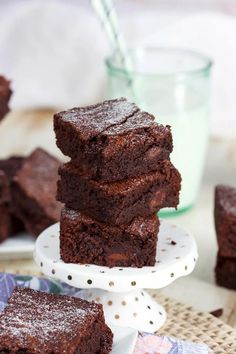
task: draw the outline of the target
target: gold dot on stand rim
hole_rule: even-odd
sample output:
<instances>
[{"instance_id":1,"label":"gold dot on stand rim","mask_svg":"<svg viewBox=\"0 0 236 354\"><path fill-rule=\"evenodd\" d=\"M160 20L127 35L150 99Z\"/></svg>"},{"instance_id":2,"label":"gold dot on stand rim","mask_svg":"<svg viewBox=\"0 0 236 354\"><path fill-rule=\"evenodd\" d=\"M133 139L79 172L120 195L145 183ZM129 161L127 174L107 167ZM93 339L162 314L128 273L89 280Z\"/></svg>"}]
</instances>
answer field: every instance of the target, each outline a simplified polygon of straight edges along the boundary
<instances>
[{"instance_id":1,"label":"gold dot on stand rim","mask_svg":"<svg viewBox=\"0 0 236 354\"><path fill-rule=\"evenodd\" d=\"M101 298L100 300L100 297L98 297L94 300L97 302L100 302Z\"/></svg>"},{"instance_id":2,"label":"gold dot on stand rim","mask_svg":"<svg viewBox=\"0 0 236 354\"><path fill-rule=\"evenodd\" d=\"M112 302L112 301L109 300L107 303L110 307L113 303Z\"/></svg>"},{"instance_id":3,"label":"gold dot on stand rim","mask_svg":"<svg viewBox=\"0 0 236 354\"><path fill-rule=\"evenodd\" d=\"M123 306L127 305L126 301L122 301L121 303Z\"/></svg>"},{"instance_id":4,"label":"gold dot on stand rim","mask_svg":"<svg viewBox=\"0 0 236 354\"><path fill-rule=\"evenodd\" d=\"M109 284L109 286L112 286L110 287L114 286L114 282L112 281L110 281Z\"/></svg>"},{"instance_id":5,"label":"gold dot on stand rim","mask_svg":"<svg viewBox=\"0 0 236 354\"><path fill-rule=\"evenodd\" d=\"M117 313L115 316L115 319L119 319L120 317Z\"/></svg>"}]
</instances>

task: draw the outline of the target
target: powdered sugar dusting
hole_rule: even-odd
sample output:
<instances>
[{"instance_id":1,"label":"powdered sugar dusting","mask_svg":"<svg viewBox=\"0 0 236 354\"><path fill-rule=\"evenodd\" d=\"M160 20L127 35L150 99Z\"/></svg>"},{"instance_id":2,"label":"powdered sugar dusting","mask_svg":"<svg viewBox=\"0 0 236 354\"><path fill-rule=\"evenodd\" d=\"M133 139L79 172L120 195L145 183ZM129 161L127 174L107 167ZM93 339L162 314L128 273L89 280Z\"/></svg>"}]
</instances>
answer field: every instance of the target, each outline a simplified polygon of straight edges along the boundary
<instances>
[{"instance_id":1,"label":"powdered sugar dusting","mask_svg":"<svg viewBox=\"0 0 236 354\"><path fill-rule=\"evenodd\" d=\"M52 349L78 337L78 334L86 331L88 327L93 321L95 316L99 315L101 308L96 304L87 302L80 299L67 296L53 295L44 293L36 292L30 289L22 289L18 288L14 292L8 305L3 313L0 317L0 349L6 337L12 340L19 346L25 347L25 346L33 343L36 347L46 345L52 345ZM64 353L62 350L60 353Z\"/></svg>"},{"instance_id":2,"label":"powdered sugar dusting","mask_svg":"<svg viewBox=\"0 0 236 354\"><path fill-rule=\"evenodd\" d=\"M103 103L79 108L75 108L59 113L58 115L62 121L72 123L79 131L81 139L90 139L94 137L115 125L121 124L127 120L127 118L139 111L138 107L133 103L128 102L124 97L120 99L105 101Z\"/></svg>"}]
</instances>

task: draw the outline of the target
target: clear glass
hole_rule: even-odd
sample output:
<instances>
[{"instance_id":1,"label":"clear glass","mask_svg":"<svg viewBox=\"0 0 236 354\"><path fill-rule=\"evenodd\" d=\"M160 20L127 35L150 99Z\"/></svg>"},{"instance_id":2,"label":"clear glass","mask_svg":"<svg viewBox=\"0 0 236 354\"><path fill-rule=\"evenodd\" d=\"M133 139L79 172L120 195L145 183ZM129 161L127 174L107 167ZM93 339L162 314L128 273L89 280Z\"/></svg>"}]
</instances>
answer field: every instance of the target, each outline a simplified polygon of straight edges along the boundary
<instances>
[{"instance_id":1,"label":"clear glass","mask_svg":"<svg viewBox=\"0 0 236 354\"><path fill-rule=\"evenodd\" d=\"M178 211L183 211L189 209L195 202L198 194L203 170L208 137L209 93L210 76L212 63L209 59L200 54L186 50L181 49L159 48L141 48L129 52L135 69L131 71L123 70L114 56L107 59L106 64L108 76L107 98L125 97L136 102L141 108L155 115L157 122L170 125L172 128L174 147L171 159L182 175L182 188L180 196L180 203Z\"/></svg>"}]
</instances>

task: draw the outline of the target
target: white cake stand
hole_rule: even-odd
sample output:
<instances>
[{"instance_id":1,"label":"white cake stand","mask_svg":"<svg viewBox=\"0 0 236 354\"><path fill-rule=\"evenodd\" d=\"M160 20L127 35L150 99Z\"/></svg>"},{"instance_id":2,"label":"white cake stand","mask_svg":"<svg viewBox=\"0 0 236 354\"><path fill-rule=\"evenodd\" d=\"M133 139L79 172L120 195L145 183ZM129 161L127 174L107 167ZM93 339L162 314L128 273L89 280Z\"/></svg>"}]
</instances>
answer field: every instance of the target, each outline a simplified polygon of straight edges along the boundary
<instances>
[{"instance_id":1,"label":"white cake stand","mask_svg":"<svg viewBox=\"0 0 236 354\"><path fill-rule=\"evenodd\" d=\"M34 257L36 262L41 268L42 272L48 276L58 279L77 288L89 289L84 291L84 297L90 301L94 301L103 304L105 315L107 322L120 326L131 327L140 330L150 332L154 332L160 328L164 323L166 319L166 314L164 308L151 298L143 289L157 289L165 287L179 277L190 274L194 269L198 256L196 244L194 238L182 229L165 221L161 221L157 251L157 260L155 266L151 267L136 268L126 267L117 267L111 268L93 265L89 264L85 265L64 263L60 258L59 245L59 224L55 224L44 231L38 238L36 242Z\"/></svg>"}]
</instances>

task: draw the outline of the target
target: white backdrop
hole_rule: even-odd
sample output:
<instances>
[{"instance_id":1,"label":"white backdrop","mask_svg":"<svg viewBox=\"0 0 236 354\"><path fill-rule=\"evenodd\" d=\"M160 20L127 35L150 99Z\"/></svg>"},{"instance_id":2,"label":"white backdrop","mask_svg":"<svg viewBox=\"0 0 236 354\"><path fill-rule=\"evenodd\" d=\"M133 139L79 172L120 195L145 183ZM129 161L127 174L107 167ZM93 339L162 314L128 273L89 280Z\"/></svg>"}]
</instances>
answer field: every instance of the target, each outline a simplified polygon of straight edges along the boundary
<instances>
[{"instance_id":1,"label":"white backdrop","mask_svg":"<svg viewBox=\"0 0 236 354\"><path fill-rule=\"evenodd\" d=\"M12 102L13 108L49 106L63 108L97 101L103 96L105 84L104 58L109 54L110 50L105 36L96 17L87 0L46 0L0 0L0 72L4 73L12 80L15 93ZM236 64L236 18L233 13L236 8L231 1L222 2L227 6L222 10L221 1L215 2L210 1L200 2L200 9L197 1L191 0L186 7L183 1L177 8L177 3L169 0L157 2L150 0L142 1L114 1L117 6L120 19L127 40L132 46L136 44L169 45L184 47L197 50L211 57L214 61L212 93L211 134L235 137L236 133Z\"/></svg>"}]
</instances>

